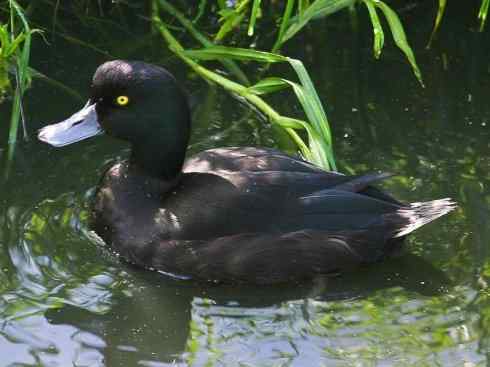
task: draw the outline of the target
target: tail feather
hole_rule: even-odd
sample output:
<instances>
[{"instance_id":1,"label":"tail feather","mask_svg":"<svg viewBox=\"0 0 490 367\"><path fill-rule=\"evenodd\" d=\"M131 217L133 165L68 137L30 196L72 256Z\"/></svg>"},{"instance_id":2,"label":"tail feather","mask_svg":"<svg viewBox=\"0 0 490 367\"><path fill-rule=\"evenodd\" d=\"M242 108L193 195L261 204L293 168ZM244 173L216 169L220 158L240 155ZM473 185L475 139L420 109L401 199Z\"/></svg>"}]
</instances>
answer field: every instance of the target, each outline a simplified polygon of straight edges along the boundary
<instances>
[{"instance_id":1,"label":"tail feather","mask_svg":"<svg viewBox=\"0 0 490 367\"><path fill-rule=\"evenodd\" d=\"M393 237L395 238L404 236L424 225L452 211L457 208L457 204L450 198L441 199L425 202L418 202L409 204L409 206L397 210L396 215L405 222L395 233Z\"/></svg>"}]
</instances>

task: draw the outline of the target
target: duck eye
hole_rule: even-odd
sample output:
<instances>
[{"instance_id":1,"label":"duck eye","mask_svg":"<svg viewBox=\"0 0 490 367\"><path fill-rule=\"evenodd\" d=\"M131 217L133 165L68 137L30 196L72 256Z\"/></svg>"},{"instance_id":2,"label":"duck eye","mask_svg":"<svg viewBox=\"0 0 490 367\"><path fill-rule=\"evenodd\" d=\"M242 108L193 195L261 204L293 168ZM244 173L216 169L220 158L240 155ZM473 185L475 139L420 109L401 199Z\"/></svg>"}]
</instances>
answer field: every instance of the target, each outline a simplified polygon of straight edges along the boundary
<instances>
[{"instance_id":1,"label":"duck eye","mask_svg":"<svg viewBox=\"0 0 490 367\"><path fill-rule=\"evenodd\" d=\"M126 106L129 102L129 97L127 96L122 95L117 97L116 100L117 105L122 106Z\"/></svg>"}]
</instances>

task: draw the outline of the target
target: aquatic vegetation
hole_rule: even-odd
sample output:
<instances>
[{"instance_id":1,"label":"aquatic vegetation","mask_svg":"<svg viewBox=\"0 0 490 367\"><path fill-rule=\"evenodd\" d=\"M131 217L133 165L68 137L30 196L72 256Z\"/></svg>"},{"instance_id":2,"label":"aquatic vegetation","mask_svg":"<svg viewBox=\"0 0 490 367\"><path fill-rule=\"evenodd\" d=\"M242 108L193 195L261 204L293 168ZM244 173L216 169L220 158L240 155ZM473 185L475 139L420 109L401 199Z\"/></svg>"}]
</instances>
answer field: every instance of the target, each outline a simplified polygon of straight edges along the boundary
<instances>
[{"instance_id":1,"label":"aquatic vegetation","mask_svg":"<svg viewBox=\"0 0 490 367\"><path fill-rule=\"evenodd\" d=\"M203 62L209 60L220 62L227 71L228 75L219 74L219 85L255 106L273 123L282 127L293 143L305 158L327 169L335 169L330 128L324 109L302 62L281 55L282 47L308 27L315 27L318 20L342 11L369 17L373 33L373 52L376 59L381 57L387 34L391 34L395 45L400 49L410 65L418 81L423 86L422 74L406 35L404 26L392 3L387 0L289 0L282 2L263 2L259 0L208 1L201 0L184 11L176 9L181 3L161 0L153 0L152 13L165 18L157 21L158 28L167 30L167 34L180 44L185 32L193 37L202 48L198 50L187 50L178 55L192 61L203 71ZM78 98L77 94L65 86L28 67L32 33L39 31L31 29L24 10L16 0L4 0L0 5L2 11L10 14L10 22L0 26L0 40L2 44L0 55L0 99L12 93L13 102L8 141L9 145L8 161L12 159L17 139L20 122L24 123L24 136L27 137L22 108L22 96L29 86L32 77L40 77ZM112 19L102 19L102 14L122 13L123 7L132 8L140 6L126 1L118 1L110 6L99 1L79 0L66 4L52 0L45 0L45 5L52 8L53 17L48 24L39 25L43 29L52 31L69 41L105 54L110 54L92 42L70 35L63 23L62 19L67 9L84 23L96 24L101 34L106 34L105 26L117 24L124 33L128 31L123 23L119 24ZM302 119L283 116L264 100L271 93L288 87L292 88L306 116ZM289 62L297 73L300 83L281 77L270 77L268 64L274 62ZM443 19L447 0L440 0L429 44L433 41ZM267 64L252 78L244 72L243 62L259 62ZM480 32L484 29L490 0L482 0L478 16ZM208 80L218 81L211 78L212 68L198 74ZM29 9L39 8L39 1L29 3ZM168 24L176 20L180 27ZM267 54L257 51L257 48L268 52ZM125 56L119 52L118 57ZM361 13L363 8L368 11Z\"/></svg>"},{"instance_id":2,"label":"aquatic vegetation","mask_svg":"<svg viewBox=\"0 0 490 367\"><path fill-rule=\"evenodd\" d=\"M216 30L213 41L197 29L196 24L207 4L204 0L200 0L198 13L192 21L167 0L154 0L153 5L153 20L171 49L199 75L242 97L260 111L273 123L283 128L294 142L304 158L326 169L336 169L329 122L313 84L302 62L280 55L280 50L285 43L299 32L312 20L332 14L347 8L352 8L358 3L354 0L338 0L332 1L318 0L313 2L288 0L285 4L283 13L276 12L276 38L270 52L257 51L252 47L246 48L222 46L226 38L232 38L232 33L240 33L241 28L246 28L247 37L253 36L262 11L260 0L217 1L220 27ZM396 13L385 3L379 0L361 0L368 10L374 33L374 54L376 58L380 57L384 44L384 33L378 13L379 10L385 17L396 44L405 55L412 67L414 73L423 87L422 75L416 62L414 54L407 40L403 26ZM266 63L289 62L299 77L300 84L280 77L268 77L263 75L269 68L264 68L262 73L257 77L254 85L250 86L249 78L234 61L252 61ZM291 86L305 112L306 120L295 119L283 116L260 97L284 88ZM185 50L169 27L160 17L160 11L167 13L181 24L185 29L203 48L198 50ZM237 82L211 71L197 62L211 60L221 62ZM303 139L302 132L306 132L307 140ZM248 24L241 27L248 20Z\"/></svg>"},{"instance_id":3,"label":"aquatic vegetation","mask_svg":"<svg viewBox=\"0 0 490 367\"><path fill-rule=\"evenodd\" d=\"M478 19L480 22L480 31L483 31L485 26L486 21L489 8L490 4L490 0L482 0L480 8L478 15Z\"/></svg>"},{"instance_id":4,"label":"aquatic vegetation","mask_svg":"<svg viewBox=\"0 0 490 367\"><path fill-rule=\"evenodd\" d=\"M0 40L1 44L0 59L0 94L2 98L11 87L9 76L11 69L15 79L15 88L13 92L13 100L8 141L9 147L7 157L10 162L14 154L18 134L19 124L22 121L24 139L27 139L27 133L22 103L22 97L30 85L31 81L31 71L29 68L29 63L31 44L31 37L35 33L40 31L36 29L31 29L21 6L14 0L8 0L10 15L10 24L0 25ZM19 22L21 26L17 28L16 23Z\"/></svg>"},{"instance_id":5,"label":"aquatic vegetation","mask_svg":"<svg viewBox=\"0 0 490 367\"><path fill-rule=\"evenodd\" d=\"M191 29L194 36L206 47L199 50L185 50L158 15L158 4L154 3L154 11L153 20L171 49L198 74L204 78L217 84L229 91L242 97L265 115L272 122L285 129L300 151L304 158L328 170L336 168L333 152L330 128L327 117L317 93L303 63L299 60L286 57L278 54L258 51L251 49L215 46L206 41L202 41L206 37L192 27L190 21L180 21L185 18L177 9L165 1L160 1L162 9L171 12L179 20L183 26ZM252 86L242 85L212 71L199 64L195 60L231 60L253 61L266 63L289 62L297 74L300 84L282 78L274 77L261 78ZM270 93L288 87L292 87L309 121L284 116L279 113L259 96ZM308 139L306 143L297 131L306 132ZM231 64L235 70L240 70L235 64Z\"/></svg>"}]
</instances>

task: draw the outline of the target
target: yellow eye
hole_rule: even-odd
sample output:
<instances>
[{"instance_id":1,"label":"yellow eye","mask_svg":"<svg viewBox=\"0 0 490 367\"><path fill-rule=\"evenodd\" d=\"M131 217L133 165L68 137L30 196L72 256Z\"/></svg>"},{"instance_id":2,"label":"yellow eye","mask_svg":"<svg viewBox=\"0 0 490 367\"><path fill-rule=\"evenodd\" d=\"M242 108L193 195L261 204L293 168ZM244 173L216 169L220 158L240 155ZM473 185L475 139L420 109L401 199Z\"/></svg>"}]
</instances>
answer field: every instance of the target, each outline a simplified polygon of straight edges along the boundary
<instances>
[{"instance_id":1,"label":"yellow eye","mask_svg":"<svg viewBox=\"0 0 490 367\"><path fill-rule=\"evenodd\" d=\"M125 96L118 96L116 99L116 103L120 106L126 106L129 102L129 97Z\"/></svg>"}]
</instances>

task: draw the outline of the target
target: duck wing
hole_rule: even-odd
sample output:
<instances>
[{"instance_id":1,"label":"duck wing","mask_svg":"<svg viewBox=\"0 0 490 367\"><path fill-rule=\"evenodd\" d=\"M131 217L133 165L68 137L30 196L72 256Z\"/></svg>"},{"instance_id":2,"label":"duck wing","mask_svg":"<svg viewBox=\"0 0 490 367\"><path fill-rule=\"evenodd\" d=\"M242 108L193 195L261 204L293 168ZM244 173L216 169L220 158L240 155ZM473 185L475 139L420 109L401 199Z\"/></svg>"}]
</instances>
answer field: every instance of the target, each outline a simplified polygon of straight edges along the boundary
<instances>
[{"instance_id":1,"label":"duck wing","mask_svg":"<svg viewBox=\"0 0 490 367\"><path fill-rule=\"evenodd\" d=\"M290 156L274 149L266 148L244 147L230 147L226 148L219 148L203 151L186 160L183 170L185 172L197 172L208 173L221 170L234 171L240 171L261 172L259 171L303 172L310 173L321 172L325 173L325 171L311 163L295 157ZM335 176L342 175L334 172L328 172L329 175Z\"/></svg>"},{"instance_id":2,"label":"duck wing","mask_svg":"<svg viewBox=\"0 0 490 367\"><path fill-rule=\"evenodd\" d=\"M262 172L216 170L211 173L192 172L184 174L179 185L174 192L166 197L156 219L168 231L170 239L209 239L249 232L278 233L286 233L305 229L329 231L366 229L371 224L381 220L380 215L386 212L394 212L403 206L395 201L386 201L381 198L364 194L370 183L386 178L387 174L372 174L364 176L347 176L335 175L334 179L328 173L318 172L312 173L298 172L260 171Z\"/></svg>"},{"instance_id":3,"label":"duck wing","mask_svg":"<svg viewBox=\"0 0 490 367\"><path fill-rule=\"evenodd\" d=\"M206 241L191 240L183 241L161 241L146 248L152 253L150 255L140 254L144 258L151 259L151 266L175 276L188 276L197 280L219 282L243 282L261 284L269 284L310 279L317 275L335 274L367 262L379 260L384 254L382 245L372 250L365 244L382 243L383 240L379 233L364 231L331 233L312 230L303 230L284 234L272 233L245 233L221 237Z\"/></svg>"},{"instance_id":4,"label":"duck wing","mask_svg":"<svg viewBox=\"0 0 490 367\"><path fill-rule=\"evenodd\" d=\"M290 156L274 149L249 147L227 147L207 150L194 155L185 162L183 169L183 173L200 173L215 174L232 180L235 175L235 180L246 184L239 185L250 189L246 183L250 183L281 186L292 188L305 188L300 194L305 194L312 191L335 187L341 190L360 192L378 199L400 204L396 199L376 188L369 185L394 175L389 173L376 173L354 176L349 176L336 172L326 171L310 163L299 158Z\"/></svg>"}]
</instances>

